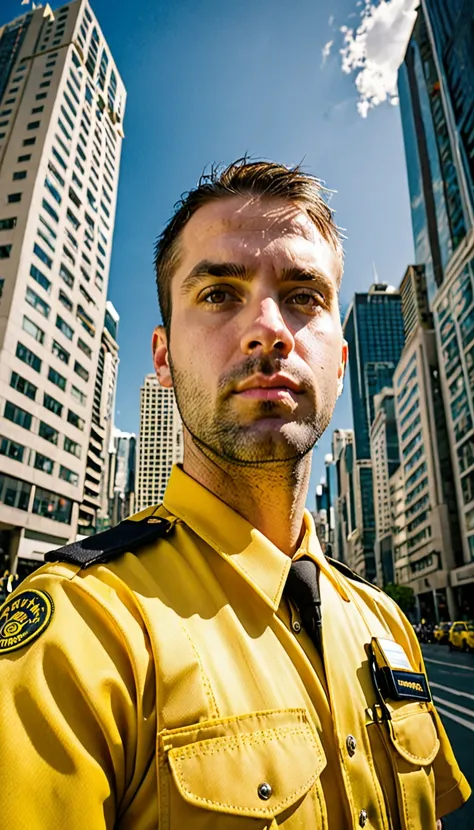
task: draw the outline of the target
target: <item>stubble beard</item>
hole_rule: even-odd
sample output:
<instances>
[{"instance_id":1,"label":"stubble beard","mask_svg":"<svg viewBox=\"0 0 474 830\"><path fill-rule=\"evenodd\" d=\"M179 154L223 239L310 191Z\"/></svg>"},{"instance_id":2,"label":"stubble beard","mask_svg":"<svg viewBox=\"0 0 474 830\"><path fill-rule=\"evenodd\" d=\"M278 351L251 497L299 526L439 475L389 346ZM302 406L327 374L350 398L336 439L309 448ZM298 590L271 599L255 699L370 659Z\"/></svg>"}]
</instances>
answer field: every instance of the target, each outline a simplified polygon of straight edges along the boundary
<instances>
[{"instance_id":1,"label":"stubble beard","mask_svg":"<svg viewBox=\"0 0 474 830\"><path fill-rule=\"evenodd\" d=\"M260 467L272 464L297 462L312 450L329 424L333 414L336 398L332 402L329 395L323 395L318 408L314 402L313 411L303 419L284 422L278 416L281 412L281 406L273 401L260 401L255 403L256 418L252 421L240 422L234 408L233 395L219 396L215 402L203 389L192 372L177 369L170 358L170 365L177 406L184 426L193 441L204 453L237 465Z\"/></svg>"}]
</instances>

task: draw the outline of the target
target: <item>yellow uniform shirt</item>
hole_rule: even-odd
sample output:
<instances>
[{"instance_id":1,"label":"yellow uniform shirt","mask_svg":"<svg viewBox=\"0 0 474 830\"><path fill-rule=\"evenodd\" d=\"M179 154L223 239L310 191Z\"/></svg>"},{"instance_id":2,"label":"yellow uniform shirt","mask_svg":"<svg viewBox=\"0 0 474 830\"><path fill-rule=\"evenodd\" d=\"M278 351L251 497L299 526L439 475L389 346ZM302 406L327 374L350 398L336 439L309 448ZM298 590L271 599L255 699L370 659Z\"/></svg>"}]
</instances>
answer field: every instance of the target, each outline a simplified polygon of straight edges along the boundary
<instances>
[{"instance_id":1,"label":"yellow uniform shirt","mask_svg":"<svg viewBox=\"0 0 474 830\"><path fill-rule=\"evenodd\" d=\"M17 830L203 830L323 829L434 830L436 819L461 805L470 793L432 703L390 702L391 719L383 723L374 722L375 691L365 651L373 636L391 638L402 646L416 671L423 671L422 656L411 626L384 592L341 575L322 556L310 514L305 514L306 532L297 556L311 556L320 566L324 665L283 592L291 561L258 531L179 468L174 467L163 505L133 518L154 514L171 519L174 527L165 539L87 569L62 563L46 565L22 583L3 608L0 612L0 637L10 636L10 649L0 653L0 826ZM25 614L35 615L37 633L31 642L18 643L14 636ZM19 610L10 611L17 597Z\"/></svg>"}]
</instances>

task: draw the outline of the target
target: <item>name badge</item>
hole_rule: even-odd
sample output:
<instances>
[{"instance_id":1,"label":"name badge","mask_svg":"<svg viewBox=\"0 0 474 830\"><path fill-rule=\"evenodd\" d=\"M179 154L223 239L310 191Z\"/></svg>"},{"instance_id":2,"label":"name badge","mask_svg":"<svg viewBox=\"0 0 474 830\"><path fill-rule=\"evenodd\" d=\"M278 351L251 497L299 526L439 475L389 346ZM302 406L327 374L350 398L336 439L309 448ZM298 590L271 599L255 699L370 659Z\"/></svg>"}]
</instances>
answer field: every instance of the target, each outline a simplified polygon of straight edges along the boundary
<instances>
[{"instance_id":1,"label":"name badge","mask_svg":"<svg viewBox=\"0 0 474 830\"><path fill-rule=\"evenodd\" d=\"M431 701L431 697L426 674L415 671L403 647L394 641L382 638L372 638L371 645L374 672L374 679L377 690L382 699Z\"/></svg>"}]
</instances>

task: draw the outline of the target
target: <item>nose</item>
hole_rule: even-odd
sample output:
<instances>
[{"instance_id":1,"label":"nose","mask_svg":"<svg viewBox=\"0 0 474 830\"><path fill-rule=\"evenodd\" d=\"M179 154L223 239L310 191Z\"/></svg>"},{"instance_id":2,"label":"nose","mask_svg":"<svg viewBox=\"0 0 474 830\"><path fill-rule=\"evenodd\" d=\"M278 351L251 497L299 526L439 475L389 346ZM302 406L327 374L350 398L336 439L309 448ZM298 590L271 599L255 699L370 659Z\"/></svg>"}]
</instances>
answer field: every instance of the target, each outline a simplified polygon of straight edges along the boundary
<instances>
[{"instance_id":1,"label":"nose","mask_svg":"<svg viewBox=\"0 0 474 830\"><path fill-rule=\"evenodd\" d=\"M279 306L274 299L268 297L261 301L258 314L253 319L243 335L241 342L242 352L247 355L254 354L259 350L265 354L269 354L276 350L283 357L287 357L294 347L294 338L282 317Z\"/></svg>"}]
</instances>

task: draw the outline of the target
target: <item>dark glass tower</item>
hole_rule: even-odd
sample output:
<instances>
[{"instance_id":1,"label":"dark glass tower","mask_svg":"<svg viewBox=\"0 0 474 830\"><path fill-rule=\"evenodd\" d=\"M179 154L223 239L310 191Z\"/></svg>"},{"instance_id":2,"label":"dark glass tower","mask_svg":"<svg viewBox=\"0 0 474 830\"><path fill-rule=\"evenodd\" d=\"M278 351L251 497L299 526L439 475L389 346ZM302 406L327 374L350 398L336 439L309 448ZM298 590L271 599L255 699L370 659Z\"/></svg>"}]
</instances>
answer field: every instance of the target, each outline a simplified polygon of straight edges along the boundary
<instances>
[{"instance_id":1,"label":"dark glass tower","mask_svg":"<svg viewBox=\"0 0 474 830\"><path fill-rule=\"evenodd\" d=\"M349 347L349 366L354 432L354 482L356 490L356 508L357 538L354 543L351 566L363 573L367 579L372 580L376 577L374 548L375 536L375 525L372 471L370 459L370 430L374 417L374 397L385 387L392 385L393 374L400 358L404 344L404 327L401 309L401 298L399 292L382 284L373 284L368 293L356 293L344 321L344 335Z\"/></svg>"}]
</instances>

